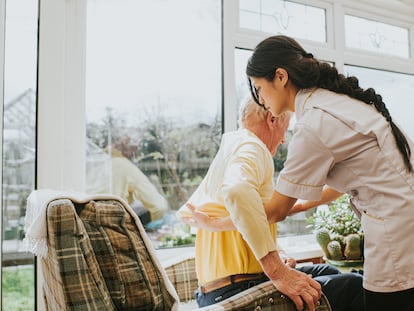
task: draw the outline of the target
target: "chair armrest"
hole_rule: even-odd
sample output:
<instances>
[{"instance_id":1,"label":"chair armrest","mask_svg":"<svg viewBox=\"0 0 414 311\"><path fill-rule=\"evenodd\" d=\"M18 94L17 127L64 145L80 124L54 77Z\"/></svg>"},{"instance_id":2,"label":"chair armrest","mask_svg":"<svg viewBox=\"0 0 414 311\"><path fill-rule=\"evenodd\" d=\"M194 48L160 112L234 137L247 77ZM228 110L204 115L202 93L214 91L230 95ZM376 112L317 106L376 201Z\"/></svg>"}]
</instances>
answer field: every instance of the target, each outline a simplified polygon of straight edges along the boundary
<instances>
[{"instance_id":1,"label":"chair armrest","mask_svg":"<svg viewBox=\"0 0 414 311\"><path fill-rule=\"evenodd\" d=\"M178 261L165 267L166 273L172 284L175 288L181 302L186 302L194 300L194 292L198 285L198 281L195 268L195 259L192 257L188 258L185 258Z\"/></svg>"},{"instance_id":2,"label":"chair armrest","mask_svg":"<svg viewBox=\"0 0 414 311\"><path fill-rule=\"evenodd\" d=\"M293 302L275 288L271 281L267 281L246 290L219 303L198 309L199 311L203 311L244 310L255 310L268 311L272 310L283 311L297 311L297 310ZM323 294L320 300L320 305L315 309L318 311L331 311L331 308L327 299Z\"/></svg>"}]
</instances>

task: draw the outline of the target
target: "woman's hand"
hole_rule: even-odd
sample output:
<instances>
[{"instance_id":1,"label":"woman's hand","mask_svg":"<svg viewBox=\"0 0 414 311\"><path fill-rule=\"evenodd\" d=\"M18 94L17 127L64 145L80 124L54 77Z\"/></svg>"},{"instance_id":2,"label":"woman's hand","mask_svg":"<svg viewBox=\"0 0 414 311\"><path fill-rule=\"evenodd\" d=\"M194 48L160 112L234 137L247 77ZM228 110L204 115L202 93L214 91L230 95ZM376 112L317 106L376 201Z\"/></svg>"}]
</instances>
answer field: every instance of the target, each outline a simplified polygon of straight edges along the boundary
<instances>
[{"instance_id":1,"label":"woman's hand","mask_svg":"<svg viewBox=\"0 0 414 311\"><path fill-rule=\"evenodd\" d=\"M294 214L305 211L313 207L307 207L306 205L306 201L302 200L298 200L290 210L288 213L288 216L294 215Z\"/></svg>"}]
</instances>

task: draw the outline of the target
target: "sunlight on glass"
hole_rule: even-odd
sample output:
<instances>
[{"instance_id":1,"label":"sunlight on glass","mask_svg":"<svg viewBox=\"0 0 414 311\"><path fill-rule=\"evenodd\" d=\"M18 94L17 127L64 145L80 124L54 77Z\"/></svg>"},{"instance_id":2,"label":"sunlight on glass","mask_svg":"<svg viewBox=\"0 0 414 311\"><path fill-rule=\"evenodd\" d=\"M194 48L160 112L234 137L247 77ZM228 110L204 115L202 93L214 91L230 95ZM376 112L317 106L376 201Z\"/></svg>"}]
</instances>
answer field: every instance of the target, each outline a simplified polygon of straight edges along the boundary
<instances>
[{"instance_id":1,"label":"sunlight on glass","mask_svg":"<svg viewBox=\"0 0 414 311\"><path fill-rule=\"evenodd\" d=\"M87 193L110 193L119 195L128 201L140 218L156 247L168 247L193 244L194 236L189 233L189 227L177 222L174 213L189 197L203 178L217 150L221 137L222 107L221 84L221 0L200 1L186 0L148 0L144 1L126 0L89 0L87 20L87 77L86 94L87 132Z\"/></svg>"},{"instance_id":2,"label":"sunlight on glass","mask_svg":"<svg viewBox=\"0 0 414 311\"><path fill-rule=\"evenodd\" d=\"M293 37L322 42L326 42L326 10L321 8L288 1L274 0L239 0L239 18L240 27L250 29L271 33L276 33L288 35Z\"/></svg>"},{"instance_id":3,"label":"sunlight on glass","mask_svg":"<svg viewBox=\"0 0 414 311\"><path fill-rule=\"evenodd\" d=\"M37 40L38 0L14 0L6 2L4 76L3 139L3 147L2 214L2 306L3 310L34 310L34 276L33 255L27 252L23 244L24 232L24 223L26 211L26 199L35 186L36 108Z\"/></svg>"},{"instance_id":4,"label":"sunlight on glass","mask_svg":"<svg viewBox=\"0 0 414 311\"><path fill-rule=\"evenodd\" d=\"M356 76L360 82L360 86L364 88L373 87L377 93L381 95L385 104L390 112L393 119L408 135L412 139L414 139L414 124L412 121L412 116L411 112L414 101L414 95L412 91L414 88L414 75L405 74L366 68L353 66L345 66L345 74L348 76Z\"/></svg>"},{"instance_id":5,"label":"sunlight on glass","mask_svg":"<svg viewBox=\"0 0 414 311\"><path fill-rule=\"evenodd\" d=\"M363 18L361 18L349 15L345 15L345 38L347 47L360 49L369 51L398 56L404 58L409 58L410 53L409 46L409 31L408 29Z\"/></svg>"}]
</instances>

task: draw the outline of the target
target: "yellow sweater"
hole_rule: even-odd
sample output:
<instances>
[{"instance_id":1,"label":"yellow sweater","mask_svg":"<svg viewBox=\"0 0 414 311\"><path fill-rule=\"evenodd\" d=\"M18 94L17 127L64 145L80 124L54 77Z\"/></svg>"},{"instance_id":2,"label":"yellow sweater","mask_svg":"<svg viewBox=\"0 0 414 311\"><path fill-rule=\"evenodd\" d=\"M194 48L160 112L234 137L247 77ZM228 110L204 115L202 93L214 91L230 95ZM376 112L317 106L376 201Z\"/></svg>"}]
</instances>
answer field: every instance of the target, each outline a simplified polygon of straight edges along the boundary
<instances>
[{"instance_id":1,"label":"yellow sweater","mask_svg":"<svg viewBox=\"0 0 414 311\"><path fill-rule=\"evenodd\" d=\"M218 232L214 232L198 229L196 241L196 265L199 282L202 285L219 278L236 274L257 273L264 272L260 264L254 255L252 251L238 230ZM217 205L215 206L211 205L209 210L202 210L211 216L220 217L229 215L226 209L222 206ZM274 238L274 245L276 245L276 223L268 226Z\"/></svg>"},{"instance_id":2,"label":"yellow sweater","mask_svg":"<svg viewBox=\"0 0 414 311\"><path fill-rule=\"evenodd\" d=\"M222 277L234 274L263 272L258 260L276 249L276 226L268 224L263 205L270 200L274 190L273 177L274 170L272 157L268 149L257 136L245 129L223 134L221 146L204 179L188 201L196 206L210 203L204 212L216 217L230 216L237 230L225 232L210 232L203 230L197 230L196 249L196 269L200 285ZM183 217L189 212L184 204L177 213L177 217Z\"/></svg>"}]
</instances>

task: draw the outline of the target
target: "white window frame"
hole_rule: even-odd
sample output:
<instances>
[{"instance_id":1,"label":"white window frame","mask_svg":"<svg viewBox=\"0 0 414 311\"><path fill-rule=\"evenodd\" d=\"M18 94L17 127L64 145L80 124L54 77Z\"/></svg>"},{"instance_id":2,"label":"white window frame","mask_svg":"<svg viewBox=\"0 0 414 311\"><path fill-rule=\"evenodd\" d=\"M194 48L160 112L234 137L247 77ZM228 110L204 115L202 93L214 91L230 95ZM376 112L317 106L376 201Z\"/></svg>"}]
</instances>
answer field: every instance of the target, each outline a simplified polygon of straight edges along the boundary
<instances>
[{"instance_id":1,"label":"white window frame","mask_svg":"<svg viewBox=\"0 0 414 311\"><path fill-rule=\"evenodd\" d=\"M339 72L344 72L344 65L353 65L410 74L414 74L414 25L412 16L414 16L414 8L397 3L388 3L392 1L381 1L381 7L376 0L357 1L342 1L294 0L307 5L313 5L326 9L327 37L327 44L300 39L296 39L305 49L310 51L319 59L334 63ZM410 59L403 59L395 56L380 54L362 50L351 49L345 47L345 13L360 17L367 18L394 25L408 28L410 33ZM224 2L223 13L224 24L223 32L224 93L225 130L236 130L236 95L234 67L234 49L239 48L252 50L261 41L272 34L244 29L239 27L238 9L238 0L229 0ZM293 241L304 239L308 237L297 236L288 238L278 238L279 244L289 247ZM296 253L295 247L284 250L297 259L304 254Z\"/></svg>"},{"instance_id":2,"label":"white window frame","mask_svg":"<svg viewBox=\"0 0 414 311\"><path fill-rule=\"evenodd\" d=\"M86 0L40 0L39 14L40 18L39 29L38 80L37 159L37 188L48 188L60 190L84 190L86 161L85 150L86 145L85 130L85 86L86 34Z\"/></svg>"},{"instance_id":3,"label":"white window frame","mask_svg":"<svg viewBox=\"0 0 414 311\"><path fill-rule=\"evenodd\" d=\"M295 0L295 2L317 6L326 10L327 34L327 43L323 44L302 39L298 39L305 49L310 50L317 58L334 63L341 73L345 64L355 65L410 74L414 74L414 27L413 20L414 8L400 4L390 3L386 1L381 2L382 7L375 1L339 1ZM410 29L410 59L404 59L390 55L384 55L367 51L345 48L345 27L344 22L345 14L350 14L359 17L366 18ZM234 63L232 53L235 48L252 49L262 40L272 34L249 30L238 27L238 0L229 0L224 3L224 60L224 65ZM225 77L224 83L225 97L225 106L235 98L230 92L235 92L234 74L226 72L231 68L227 65L224 69ZM227 114L232 113L228 110Z\"/></svg>"},{"instance_id":4,"label":"white window frame","mask_svg":"<svg viewBox=\"0 0 414 311\"><path fill-rule=\"evenodd\" d=\"M5 6L6 8L5 0L0 0L0 98L2 107L4 107L4 71L5 49ZM0 154L3 155L3 133L0 137ZM0 111L0 128L3 129L3 108ZM1 241L3 241L3 235L2 220L0 223ZM2 264L0 261L0 280L2 280ZM2 175L3 167L0 171L0 180L3 180ZM0 189L0 198L3 198L2 191L3 185ZM0 281L0 294L2 291L2 281ZM1 219L3 219L3 207L0 212L1 214ZM2 299L0 299L0 310L2 310Z\"/></svg>"},{"instance_id":5,"label":"white window frame","mask_svg":"<svg viewBox=\"0 0 414 311\"><path fill-rule=\"evenodd\" d=\"M85 150L86 146L85 127L86 120L85 109L86 11L86 0L40 0L39 10L38 75L37 146L36 167L37 189L46 188L60 190L69 190L80 191L84 189L86 160ZM37 286L36 309L41 311L45 310L42 285L43 281L40 261L37 260Z\"/></svg>"},{"instance_id":6,"label":"white window frame","mask_svg":"<svg viewBox=\"0 0 414 311\"><path fill-rule=\"evenodd\" d=\"M38 134L37 187L78 190L82 190L85 182L83 173L85 168L85 79L86 39L86 3L82 0L41 0L40 10L39 39L38 116ZM389 70L403 73L414 74L413 55L407 60L360 51L349 50L344 48L343 18L345 13L357 13L364 7L359 1L347 2L346 8L338 1L300 1L308 5L314 4L327 10L327 43L323 44L302 40L301 44L319 58L335 63L339 70L346 64ZM237 128L237 106L234 71L234 48L253 49L255 45L270 34L245 30L238 28L238 0L228 0L223 2L223 52L224 94L224 130L228 131ZM408 23L410 16L392 12L377 7L375 11L381 11L383 16L388 16L382 21L390 23L391 18L405 21L402 26L409 27L413 38L414 27Z\"/></svg>"},{"instance_id":7,"label":"white window frame","mask_svg":"<svg viewBox=\"0 0 414 311\"><path fill-rule=\"evenodd\" d=\"M37 160L37 188L48 188L69 190L83 190L85 182L85 126L86 122L85 107L86 17L86 0L40 0L38 97ZM341 72L344 64L362 66L410 74L414 74L414 27L412 19L414 9L403 4L397 5L384 0L346 1L300 0L301 3L327 8L327 43L323 44L302 40L297 40L307 49L320 59L333 62ZM344 48L344 13L364 17L368 17L410 28L411 55L407 60ZM223 36L224 132L237 128L237 101L235 84L234 53L235 48L253 49L255 45L270 34L239 29L238 24L238 0L233 0L223 0ZM0 66L4 75L4 30L5 0L0 0ZM44 310L40 278L38 278L38 310ZM3 75L0 76L0 95L3 95Z\"/></svg>"},{"instance_id":8,"label":"white window frame","mask_svg":"<svg viewBox=\"0 0 414 311\"><path fill-rule=\"evenodd\" d=\"M40 0L39 49L38 106L38 139L37 184L38 188L48 187L62 189L80 190L84 188L85 152L85 72L86 46L86 4L84 0ZM362 66L410 74L414 74L414 27L412 20L414 9L408 10L403 5L400 9L405 13L395 12L399 6L392 6L383 8L368 6L369 1L325 1L309 0L307 1L296 1L309 5L314 4L327 10L327 44L300 40L301 44L319 58L333 62L341 72L343 64ZM344 13L356 13L368 8L377 15L360 14L356 16L375 18L382 21L410 28L411 46L410 59L406 60L386 55L374 55L368 52L344 49ZM237 106L234 70L234 48L251 49L270 34L253 31L246 31L238 27L238 0L225 0L223 4L223 52L224 94L224 121L225 131L235 129L237 124L236 107ZM394 18L400 22L394 22Z\"/></svg>"}]
</instances>

